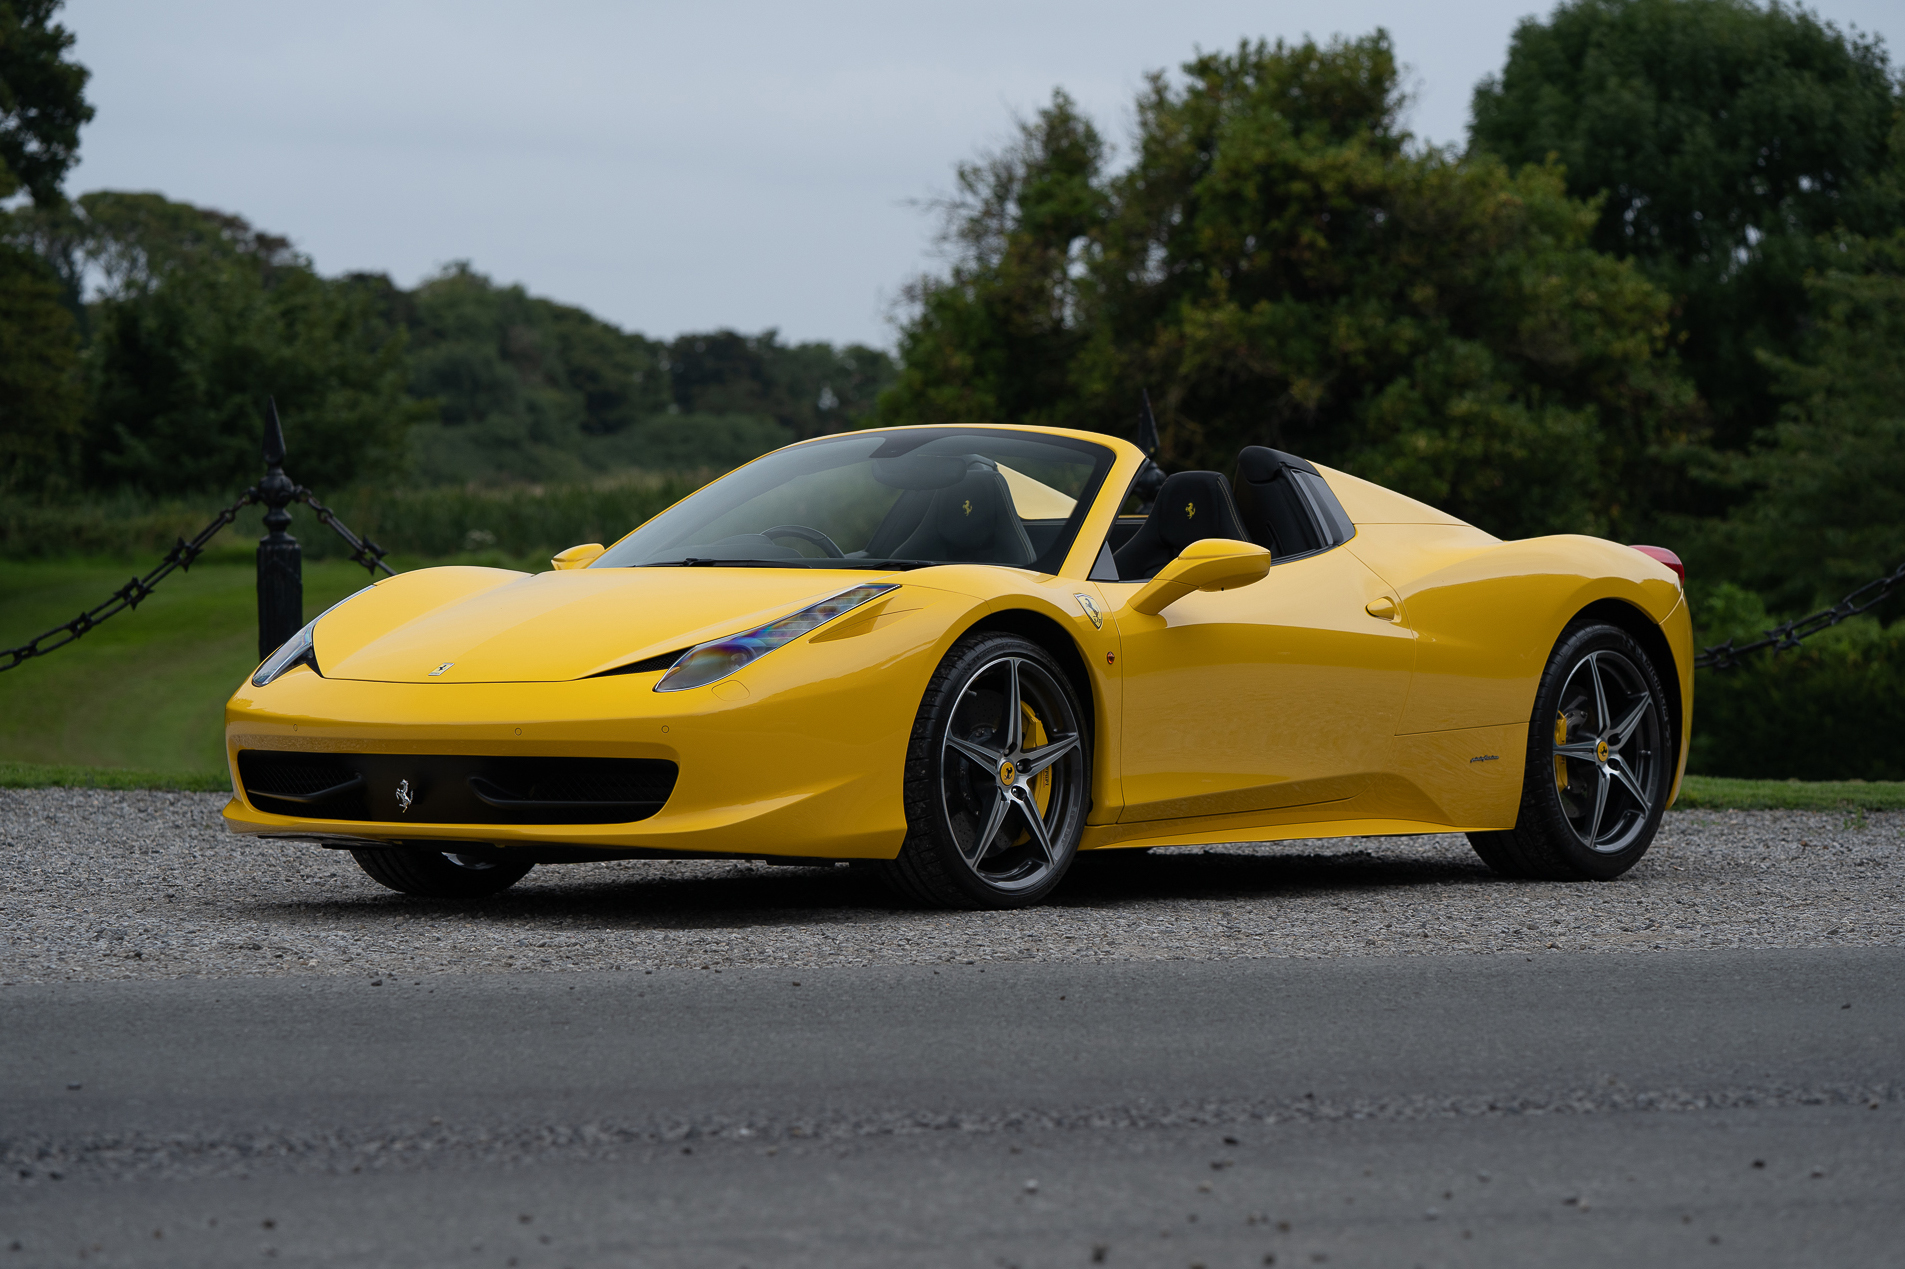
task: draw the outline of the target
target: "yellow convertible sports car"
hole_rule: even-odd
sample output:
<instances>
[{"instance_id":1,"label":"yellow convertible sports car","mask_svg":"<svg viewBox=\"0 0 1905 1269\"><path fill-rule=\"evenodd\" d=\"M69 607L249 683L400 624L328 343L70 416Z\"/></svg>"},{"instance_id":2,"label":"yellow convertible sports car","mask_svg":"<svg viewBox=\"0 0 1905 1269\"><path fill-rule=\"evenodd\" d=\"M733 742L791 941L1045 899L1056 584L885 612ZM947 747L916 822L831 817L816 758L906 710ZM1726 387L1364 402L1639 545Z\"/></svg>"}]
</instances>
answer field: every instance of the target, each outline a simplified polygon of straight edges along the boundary
<instances>
[{"instance_id":1,"label":"yellow convertible sports car","mask_svg":"<svg viewBox=\"0 0 1905 1269\"><path fill-rule=\"evenodd\" d=\"M1146 456L1130 443L1093 433L1004 426L875 430L825 437L778 450L697 491L613 544L572 547L545 573L443 566L390 577L331 608L268 658L228 702L226 738L235 794L224 814L232 830L346 848L376 881L411 894L472 897L505 889L536 864L641 856L868 862L913 901L961 907L1019 907L1049 895L1079 851L1351 835L1465 832L1488 865L1509 876L1609 880L1639 860L1678 789L1690 727L1693 646L1679 562L1670 552L1572 535L1506 542L1403 495L1268 448L1243 449L1232 473L1177 472L1136 515Z\"/></svg>"}]
</instances>

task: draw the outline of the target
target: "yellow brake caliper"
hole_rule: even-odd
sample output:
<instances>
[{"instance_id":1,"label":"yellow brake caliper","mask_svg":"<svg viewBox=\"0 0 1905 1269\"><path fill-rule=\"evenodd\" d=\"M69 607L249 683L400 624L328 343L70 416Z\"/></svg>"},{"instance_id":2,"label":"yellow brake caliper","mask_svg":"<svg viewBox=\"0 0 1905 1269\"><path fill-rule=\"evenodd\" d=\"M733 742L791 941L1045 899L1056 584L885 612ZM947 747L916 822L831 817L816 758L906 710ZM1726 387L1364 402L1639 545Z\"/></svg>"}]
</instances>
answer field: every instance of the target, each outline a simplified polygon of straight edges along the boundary
<instances>
[{"instance_id":1,"label":"yellow brake caliper","mask_svg":"<svg viewBox=\"0 0 1905 1269\"><path fill-rule=\"evenodd\" d=\"M1553 758L1557 790L1566 790L1569 784L1566 759L1558 754ZM1557 747L1567 744L1568 726L1566 715L1557 713L1554 731L1554 742Z\"/></svg>"},{"instance_id":2,"label":"yellow brake caliper","mask_svg":"<svg viewBox=\"0 0 1905 1269\"><path fill-rule=\"evenodd\" d=\"M1047 736L1041 721L1031 708L1021 701L1022 750L1035 751L1047 743ZM1048 813L1053 775L1052 768L1048 767L1031 780L1035 800L1041 815ZM1028 831L1020 833L1014 844L1020 844L1029 839L1030 835Z\"/></svg>"}]
</instances>

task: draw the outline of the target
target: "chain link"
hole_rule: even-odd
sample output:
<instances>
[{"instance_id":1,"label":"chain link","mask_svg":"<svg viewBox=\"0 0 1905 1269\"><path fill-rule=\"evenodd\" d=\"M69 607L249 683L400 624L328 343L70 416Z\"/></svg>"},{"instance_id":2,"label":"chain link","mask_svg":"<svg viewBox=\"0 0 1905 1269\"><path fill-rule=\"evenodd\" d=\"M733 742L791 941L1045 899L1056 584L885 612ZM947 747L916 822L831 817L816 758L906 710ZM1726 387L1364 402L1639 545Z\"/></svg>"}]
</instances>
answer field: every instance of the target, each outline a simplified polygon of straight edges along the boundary
<instances>
[{"instance_id":1,"label":"chain link","mask_svg":"<svg viewBox=\"0 0 1905 1269\"><path fill-rule=\"evenodd\" d=\"M235 521L240 510L260 501L256 487L247 490L239 500L223 510L202 530L189 541L181 538L158 566L142 577L134 577L105 601L68 622L38 636L25 645L0 651L0 672L10 670L30 659L44 655L77 639L108 618L135 607L151 594L157 583L175 571L187 570L217 533Z\"/></svg>"},{"instance_id":2,"label":"chain link","mask_svg":"<svg viewBox=\"0 0 1905 1269\"><path fill-rule=\"evenodd\" d=\"M382 561L386 551L368 538L361 539L340 521L333 511L318 500L312 492L301 486L297 486L292 496L294 500L308 505L316 515L320 522L334 531L352 548L351 557L353 561L366 568L374 578L380 568L387 576L395 576L395 571Z\"/></svg>"},{"instance_id":3,"label":"chain link","mask_svg":"<svg viewBox=\"0 0 1905 1269\"><path fill-rule=\"evenodd\" d=\"M1695 661L1695 669L1726 670L1741 664L1741 657L1769 648L1784 650L1798 647L1803 639L1877 606L1895 591L1905 587L1905 563L1888 575L1875 580L1853 591L1831 608L1772 628L1759 640L1736 647L1732 638L1722 644L1704 647Z\"/></svg>"},{"instance_id":4,"label":"chain link","mask_svg":"<svg viewBox=\"0 0 1905 1269\"><path fill-rule=\"evenodd\" d=\"M242 508L264 501L254 485L239 500L223 510L189 542L181 538L158 566L142 577L134 577L107 600L66 623L45 632L22 646L0 650L0 673L75 641L105 620L136 606L152 593L157 584L174 571L187 571L217 533L234 522ZM310 506L321 523L339 535L351 549L351 558L375 575L378 570L394 577L394 570L382 561L386 552L371 540L359 538L305 487L297 486L291 498Z\"/></svg>"}]
</instances>

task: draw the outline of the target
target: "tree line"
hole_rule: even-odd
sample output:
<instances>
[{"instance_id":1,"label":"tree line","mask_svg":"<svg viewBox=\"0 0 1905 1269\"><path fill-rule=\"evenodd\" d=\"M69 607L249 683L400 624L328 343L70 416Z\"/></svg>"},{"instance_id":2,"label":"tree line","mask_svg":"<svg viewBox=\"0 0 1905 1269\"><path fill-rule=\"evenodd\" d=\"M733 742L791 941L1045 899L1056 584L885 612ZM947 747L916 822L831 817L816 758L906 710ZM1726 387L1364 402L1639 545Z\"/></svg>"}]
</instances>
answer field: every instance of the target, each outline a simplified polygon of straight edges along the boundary
<instances>
[{"instance_id":1,"label":"tree line","mask_svg":"<svg viewBox=\"0 0 1905 1269\"><path fill-rule=\"evenodd\" d=\"M1573 0L1517 27L1502 71L1475 88L1467 146L1428 147L1408 136L1395 51L1384 32L1323 43L1248 42L1152 76L1136 102L1137 128L1122 162L1062 90L1001 150L962 166L942 208L951 268L917 281L899 344L901 373L880 414L893 423L1007 418L1135 433L1140 390L1156 404L1167 465L1227 468L1239 447L1257 442L1295 451L1411 493L1504 536L1578 532L1680 543L1706 574L1752 585L1775 604L1803 604L1889 569L1905 554L1905 382L1905 97L1879 41L1842 32L1801 8L1723 0Z\"/></svg>"},{"instance_id":2,"label":"tree line","mask_svg":"<svg viewBox=\"0 0 1905 1269\"><path fill-rule=\"evenodd\" d=\"M120 488L154 492L223 492L256 476L261 402L275 395L294 427L298 479L332 490L357 482L576 479L607 466L728 467L791 440L856 425L894 372L886 353L857 345L784 344L774 331L748 336L725 330L655 341L565 305L496 283L461 261L407 290L380 273L322 277L287 239L255 229L241 218L142 193L101 191L16 209L6 219L0 250L0 375L22 385L0 428L5 489L42 496Z\"/></svg>"},{"instance_id":3,"label":"tree line","mask_svg":"<svg viewBox=\"0 0 1905 1269\"><path fill-rule=\"evenodd\" d=\"M44 499L127 489L151 493L224 495L256 478L262 402L275 395L293 429L296 478L329 491L358 482L582 479L607 467L726 468L793 440L864 424L895 371L888 353L856 344L784 343L773 329L752 336L724 329L658 341L488 277L460 261L409 290L376 273L323 277L289 240L232 215L145 193L100 190L68 200L61 187L93 110L84 98L88 72L70 58L73 36L56 21L61 0L0 0L0 493Z\"/></svg>"},{"instance_id":4,"label":"tree line","mask_svg":"<svg viewBox=\"0 0 1905 1269\"><path fill-rule=\"evenodd\" d=\"M274 392L297 421L299 478L331 488L366 479L558 478L620 464L724 467L787 440L872 423L1049 423L1134 436L1140 392L1156 404L1166 467L1226 467L1243 444L1266 443L1356 471L1508 536L1571 531L1671 541L1696 560L1696 575L1738 582L1774 608L1799 606L1889 568L1904 551L1905 92L1882 44L1794 7L1737 0L1570 0L1517 26L1502 69L1475 88L1466 145L1429 146L1408 134L1396 52L1385 32L1321 42L1248 41L1152 75L1138 95L1130 143L1117 150L1061 89L1003 149L961 165L941 210L949 267L912 283L898 326L898 353L719 331L654 341L456 264L408 291L379 275L320 276L284 237L152 194L60 192L90 108L53 0L0 0L0 196L15 195L0 235L0 481L13 492L229 488L255 468L258 402Z\"/></svg>"}]
</instances>

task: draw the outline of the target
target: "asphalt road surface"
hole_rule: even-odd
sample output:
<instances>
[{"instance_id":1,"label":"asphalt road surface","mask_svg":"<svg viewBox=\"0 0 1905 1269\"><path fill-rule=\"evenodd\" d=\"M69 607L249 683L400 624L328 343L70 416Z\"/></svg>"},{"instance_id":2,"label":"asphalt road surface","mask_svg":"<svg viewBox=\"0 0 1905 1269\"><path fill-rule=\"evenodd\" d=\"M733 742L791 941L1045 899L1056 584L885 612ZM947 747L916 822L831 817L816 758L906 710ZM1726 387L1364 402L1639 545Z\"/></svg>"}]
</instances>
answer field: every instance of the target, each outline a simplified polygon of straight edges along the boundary
<instances>
[{"instance_id":1,"label":"asphalt road surface","mask_svg":"<svg viewBox=\"0 0 1905 1269\"><path fill-rule=\"evenodd\" d=\"M1840 948L1086 963L1013 963L455 975L15 983L0 993L0 1269L15 1265L930 1266L1897 1265L1905 1260L1905 948Z\"/></svg>"}]
</instances>

